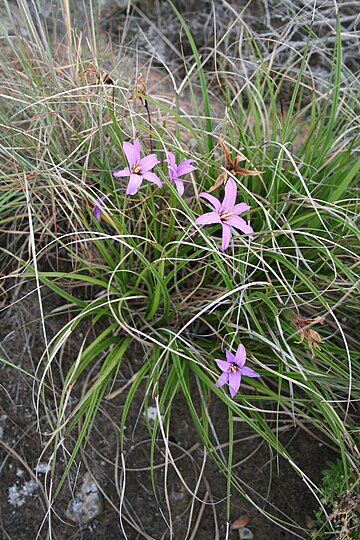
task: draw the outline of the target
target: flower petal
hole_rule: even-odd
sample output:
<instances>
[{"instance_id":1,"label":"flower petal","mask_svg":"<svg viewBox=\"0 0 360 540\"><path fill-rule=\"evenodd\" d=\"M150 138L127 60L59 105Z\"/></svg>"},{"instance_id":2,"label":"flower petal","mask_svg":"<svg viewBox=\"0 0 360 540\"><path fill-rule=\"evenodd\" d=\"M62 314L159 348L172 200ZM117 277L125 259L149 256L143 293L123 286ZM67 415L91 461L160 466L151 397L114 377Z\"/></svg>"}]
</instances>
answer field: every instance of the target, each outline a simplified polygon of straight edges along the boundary
<instances>
[{"instance_id":1,"label":"flower petal","mask_svg":"<svg viewBox=\"0 0 360 540\"><path fill-rule=\"evenodd\" d=\"M221 203L217 198L212 195L208 194L210 193L202 192L204 193L200 193L199 196L206 199L207 200L214 206L215 210L219 213L221 208Z\"/></svg>"},{"instance_id":2,"label":"flower petal","mask_svg":"<svg viewBox=\"0 0 360 540\"><path fill-rule=\"evenodd\" d=\"M168 172L167 177L170 181L172 181L178 178L177 174L177 170L174 168L169 166L168 168Z\"/></svg>"},{"instance_id":3,"label":"flower petal","mask_svg":"<svg viewBox=\"0 0 360 540\"><path fill-rule=\"evenodd\" d=\"M196 167L190 164L196 160L189 159L187 160L183 160L182 163L181 161L177 167L177 174L178 176L182 176L195 170L196 170Z\"/></svg>"},{"instance_id":4,"label":"flower petal","mask_svg":"<svg viewBox=\"0 0 360 540\"><path fill-rule=\"evenodd\" d=\"M204 214L195 219L195 224L199 225L200 224L207 225L215 223L221 223L220 215L216 212L210 212Z\"/></svg>"},{"instance_id":5,"label":"flower petal","mask_svg":"<svg viewBox=\"0 0 360 540\"><path fill-rule=\"evenodd\" d=\"M230 226L224 223L222 225L222 250L225 251L228 247L230 243L231 235L231 231Z\"/></svg>"},{"instance_id":6,"label":"flower petal","mask_svg":"<svg viewBox=\"0 0 360 540\"><path fill-rule=\"evenodd\" d=\"M169 167L175 170L176 172L177 165L176 167L175 155L171 152L166 150L166 155L167 157L165 161L168 163Z\"/></svg>"},{"instance_id":7,"label":"flower petal","mask_svg":"<svg viewBox=\"0 0 360 540\"><path fill-rule=\"evenodd\" d=\"M251 207L245 203L239 203L235 205L234 206L232 210L232 211L239 215L240 214L244 212L249 210Z\"/></svg>"},{"instance_id":8,"label":"flower petal","mask_svg":"<svg viewBox=\"0 0 360 540\"><path fill-rule=\"evenodd\" d=\"M226 209L232 210L235 204L237 194L237 190L236 183L233 178L229 178L225 186L225 196L222 204L221 207L223 210L228 210Z\"/></svg>"},{"instance_id":9,"label":"flower petal","mask_svg":"<svg viewBox=\"0 0 360 540\"><path fill-rule=\"evenodd\" d=\"M252 369L246 366L245 365L242 369L242 375L254 378L262 377L261 376L260 374L256 372Z\"/></svg>"},{"instance_id":10,"label":"flower petal","mask_svg":"<svg viewBox=\"0 0 360 540\"><path fill-rule=\"evenodd\" d=\"M238 391L240 386L241 380L241 372L239 371L235 371L237 372L233 372L229 373L229 388L232 399Z\"/></svg>"},{"instance_id":11,"label":"flower petal","mask_svg":"<svg viewBox=\"0 0 360 540\"><path fill-rule=\"evenodd\" d=\"M253 235L249 236L249 240L252 241L256 240L255 239L255 237L256 236ZM250 226L250 222L248 219L247 224L249 226Z\"/></svg>"},{"instance_id":12,"label":"flower petal","mask_svg":"<svg viewBox=\"0 0 360 540\"><path fill-rule=\"evenodd\" d=\"M156 184L160 189L162 186L162 182L158 176L155 173L148 171L141 176L150 182Z\"/></svg>"},{"instance_id":13,"label":"flower petal","mask_svg":"<svg viewBox=\"0 0 360 540\"><path fill-rule=\"evenodd\" d=\"M115 178L119 177L130 176L131 172L129 167L123 168L125 169L115 171L112 173Z\"/></svg>"},{"instance_id":14,"label":"flower petal","mask_svg":"<svg viewBox=\"0 0 360 540\"><path fill-rule=\"evenodd\" d=\"M218 359L214 359L218 367L224 372L229 372L230 368L232 364L233 363L222 360Z\"/></svg>"},{"instance_id":15,"label":"flower petal","mask_svg":"<svg viewBox=\"0 0 360 540\"><path fill-rule=\"evenodd\" d=\"M236 362L235 361L235 357L234 354L227 350L226 351L226 356L227 362L232 363Z\"/></svg>"},{"instance_id":16,"label":"flower petal","mask_svg":"<svg viewBox=\"0 0 360 540\"><path fill-rule=\"evenodd\" d=\"M215 387L220 387L227 383L228 383L229 378L229 374L225 372L218 378L218 379L216 383L215 382Z\"/></svg>"},{"instance_id":17,"label":"flower petal","mask_svg":"<svg viewBox=\"0 0 360 540\"><path fill-rule=\"evenodd\" d=\"M97 199L94 206L93 213L95 220L99 222L101 221L102 211L102 207L104 206L103 201L105 199L105 195L102 195L101 197Z\"/></svg>"},{"instance_id":18,"label":"flower petal","mask_svg":"<svg viewBox=\"0 0 360 540\"><path fill-rule=\"evenodd\" d=\"M140 159L140 144L137 138L134 143L134 145L127 141L126 140L123 144L123 150L129 163L130 168L132 168L134 164L138 162Z\"/></svg>"},{"instance_id":19,"label":"flower petal","mask_svg":"<svg viewBox=\"0 0 360 540\"><path fill-rule=\"evenodd\" d=\"M160 162L159 161L156 156L155 154L151 154L139 160L139 165L141 169L142 174L150 170L156 165Z\"/></svg>"},{"instance_id":20,"label":"flower petal","mask_svg":"<svg viewBox=\"0 0 360 540\"><path fill-rule=\"evenodd\" d=\"M144 176L135 174L131 174L127 189L127 194L129 195L135 195L140 186L142 182L143 177Z\"/></svg>"},{"instance_id":21,"label":"flower petal","mask_svg":"<svg viewBox=\"0 0 360 540\"><path fill-rule=\"evenodd\" d=\"M246 358L246 351L244 345L240 344L238 347L234 360L235 364L242 368L244 366Z\"/></svg>"},{"instance_id":22,"label":"flower petal","mask_svg":"<svg viewBox=\"0 0 360 540\"><path fill-rule=\"evenodd\" d=\"M247 223L244 219L238 216L232 216L227 219L227 224L231 225L245 234L250 234L254 232L252 227L249 225Z\"/></svg>"},{"instance_id":23,"label":"flower petal","mask_svg":"<svg viewBox=\"0 0 360 540\"><path fill-rule=\"evenodd\" d=\"M174 179L174 182L178 191L179 195L182 196L184 192L184 185L183 181Z\"/></svg>"},{"instance_id":24,"label":"flower petal","mask_svg":"<svg viewBox=\"0 0 360 540\"><path fill-rule=\"evenodd\" d=\"M138 138L134 140L134 145L133 143L134 148L137 153L140 159L141 147L140 142Z\"/></svg>"},{"instance_id":25,"label":"flower petal","mask_svg":"<svg viewBox=\"0 0 360 540\"><path fill-rule=\"evenodd\" d=\"M101 221L102 212L101 208L97 205L96 205L93 210L93 214L96 221L99 222Z\"/></svg>"}]
</instances>

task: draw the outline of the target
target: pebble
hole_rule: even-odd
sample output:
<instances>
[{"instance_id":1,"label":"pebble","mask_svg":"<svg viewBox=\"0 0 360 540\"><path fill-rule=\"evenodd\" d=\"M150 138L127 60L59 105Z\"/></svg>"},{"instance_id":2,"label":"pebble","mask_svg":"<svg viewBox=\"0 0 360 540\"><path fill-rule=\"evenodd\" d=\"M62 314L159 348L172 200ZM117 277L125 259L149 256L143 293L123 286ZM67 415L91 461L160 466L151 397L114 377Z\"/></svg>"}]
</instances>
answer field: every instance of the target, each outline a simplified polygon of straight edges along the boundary
<instances>
[{"instance_id":1,"label":"pebble","mask_svg":"<svg viewBox=\"0 0 360 540\"><path fill-rule=\"evenodd\" d=\"M157 417L157 408L152 406L149 406L146 411L146 412L143 413L144 416L148 418L149 421L155 422L155 421Z\"/></svg>"},{"instance_id":2,"label":"pebble","mask_svg":"<svg viewBox=\"0 0 360 540\"><path fill-rule=\"evenodd\" d=\"M35 480L32 479L24 483L21 487L18 483L17 483L9 487L8 492L8 500L9 504L15 507L22 507L26 502L26 498L33 495L37 489L37 484Z\"/></svg>"},{"instance_id":3,"label":"pebble","mask_svg":"<svg viewBox=\"0 0 360 540\"><path fill-rule=\"evenodd\" d=\"M231 527L231 529L240 529L246 527L248 524L250 519L248 514L244 514L239 518L232 522Z\"/></svg>"},{"instance_id":4,"label":"pebble","mask_svg":"<svg viewBox=\"0 0 360 540\"><path fill-rule=\"evenodd\" d=\"M316 528L316 524L314 518L308 515L306 515L305 518L306 527L310 529L312 529Z\"/></svg>"},{"instance_id":5,"label":"pebble","mask_svg":"<svg viewBox=\"0 0 360 540\"><path fill-rule=\"evenodd\" d=\"M102 509L102 502L100 494L96 484L89 473L85 473L81 487L77 490L73 499L69 503L65 514L68 519L77 523L78 525L83 526L100 514Z\"/></svg>"},{"instance_id":6,"label":"pebble","mask_svg":"<svg viewBox=\"0 0 360 540\"><path fill-rule=\"evenodd\" d=\"M35 467L34 469L35 473L40 474L46 474L50 472L51 470L51 465L48 463L38 463Z\"/></svg>"},{"instance_id":7,"label":"pebble","mask_svg":"<svg viewBox=\"0 0 360 540\"><path fill-rule=\"evenodd\" d=\"M251 530L246 527L239 529L239 536L240 540L252 540L254 539L254 535Z\"/></svg>"}]
</instances>

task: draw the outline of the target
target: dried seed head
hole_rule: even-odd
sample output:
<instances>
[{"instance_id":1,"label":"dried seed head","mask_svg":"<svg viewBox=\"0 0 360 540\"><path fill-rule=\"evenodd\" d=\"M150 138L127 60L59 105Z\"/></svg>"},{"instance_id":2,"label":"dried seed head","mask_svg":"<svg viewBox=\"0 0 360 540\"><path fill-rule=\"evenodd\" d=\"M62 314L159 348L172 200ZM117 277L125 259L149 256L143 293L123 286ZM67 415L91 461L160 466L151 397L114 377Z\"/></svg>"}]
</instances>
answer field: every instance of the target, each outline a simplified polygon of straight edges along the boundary
<instances>
[{"instance_id":1,"label":"dried seed head","mask_svg":"<svg viewBox=\"0 0 360 540\"><path fill-rule=\"evenodd\" d=\"M110 76L106 71L102 69L100 70L96 69L93 64L89 64L89 67L83 71L83 74L88 81L92 84L97 84L102 83L104 84L113 85L114 83L113 79Z\"/></svg>"},{"instance_id":2,"label":"dried seed head","mask_svg":"<svg viewBox=\"0 0 360 540\"><path fill-rule=\"evenodd\" d=\"M208 190L208 193L210 193L215 190L226 182L228 176L228 172L226 171L222 171L215 181L214 185Z\"/></svg>"},{"instance_id":3,"label":"dried seed head","mask_svg":"<svg viewBox=\"0 0 360 540\"><path fill-rule=\"evenodd\" d=\"M139 72L136 77L135 83L133 87L132 93L128 101L131 102L135 100L137 98L142 102L140 103L145 104L145 99L144 99L147 95L147 88L146 84L143 80L142 78L143 76L141 72Z\"/></svg>"},{"instance_id":4,"label":"dried seed head","mask_svg":"<svg viewBox=\"0 0 360 540\"><path fill-rule=\"evenodd\" d=\"M257 176L263 173L263 171L251 170L244 168L238 166L239 163L248 159L241 153L237 154L233 160L229 150L225 143L224 139L220 135L219 139L219 143L223 151L225 160L225 165L226 171L223 171L217 178L214 184L208 191L210 193L225 183L229 172L234 175L239 174L243 176Z\"/></svg>"},{"instance_id":5,"label":"dried seed head","mask_svg":"<svg viewBox=\"0 0 360 540\"><path fill-rule=\"evenodd\" d=\"M320 335L314 330L310 326L314 324L321 323L325 320L323 316L318 316L314 318L306 318L296 315L293 320L293 323L298 332L300 336L300 341L294 343L301 343L305 340L307 340L310 349L312 353L312 359L315 355L314 349L321 350L319 343L321 343L322 339Z\"/></svg>"}]
</instances>

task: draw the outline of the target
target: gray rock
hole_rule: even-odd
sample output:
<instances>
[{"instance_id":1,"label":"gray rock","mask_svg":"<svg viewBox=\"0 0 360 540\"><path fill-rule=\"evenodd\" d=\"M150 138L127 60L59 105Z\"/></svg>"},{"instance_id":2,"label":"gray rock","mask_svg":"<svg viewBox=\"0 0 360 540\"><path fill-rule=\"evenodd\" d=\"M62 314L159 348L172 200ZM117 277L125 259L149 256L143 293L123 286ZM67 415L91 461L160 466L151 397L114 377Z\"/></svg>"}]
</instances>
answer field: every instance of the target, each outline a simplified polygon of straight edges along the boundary
<instances>
[{"instance_id":1,"label":"gray rock","mask_svg":"<svg viewBox=\"0 0 360 540\"><path fill-rule=\"evenodd\" d=\"M100 0L100 5L101 9L114 9L114 7L124 11L127 9L128 5L128 0Z\"/></svg>"},{"instance_id":2,"label":"gray rock","mask_svg":"<svg viewBox=\"0 0 360 540\"><path fill-rule=\"evenodd\" d=\"M239 529L239 536L240 540L252 540L254 539L254 535L251 530L246 527L242 527L244 528Z\"/></svg>"},{"instance_id":3,"label":"gray rock","mask_svg":"<svg viewBox=\"0 0 360 540\"><path fill-rule=\"evenodd\" d=\"M74 498L69 503L65 514L66 518L77 523L78 525L83 526L101 513L102 507L102 500L96 484L89 473L86 473L83 478L83 482L79 490L76 492Z\"/></svg>"}]
</instances>

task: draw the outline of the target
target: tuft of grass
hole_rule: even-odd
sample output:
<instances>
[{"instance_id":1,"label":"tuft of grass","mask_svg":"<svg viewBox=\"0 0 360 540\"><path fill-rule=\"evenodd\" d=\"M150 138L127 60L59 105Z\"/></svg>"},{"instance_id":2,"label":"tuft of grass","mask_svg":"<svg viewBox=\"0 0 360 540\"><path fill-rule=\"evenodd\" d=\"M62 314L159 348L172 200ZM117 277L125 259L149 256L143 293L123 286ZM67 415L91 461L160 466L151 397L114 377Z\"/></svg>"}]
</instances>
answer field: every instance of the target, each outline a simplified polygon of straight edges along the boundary
<instances>
[{"instance_id":1,"label":"tuft of grass","mask_svg":"<svg viewBox=\"0 0 360 540\"><path fill-rule=\"evenodd\" d=\"M357 537L358 529L358 511L360 500L359 478L355 470L350 470L348 478L344 478L342 461L338 460L337 462L326 462L327 467L322 471L323 479L320 487L322 504L328 509L329 515L328 522L324 524L322 512L316 513L317 522L319 526L312 534L312 538L319 539L334 538L334 532L340 538L346 540L350 540Z\"/></svg>"}]
</instances>

